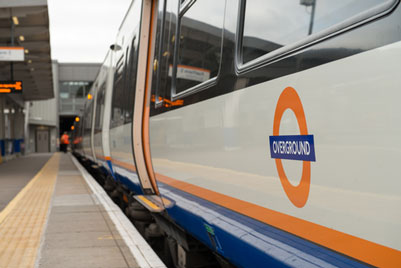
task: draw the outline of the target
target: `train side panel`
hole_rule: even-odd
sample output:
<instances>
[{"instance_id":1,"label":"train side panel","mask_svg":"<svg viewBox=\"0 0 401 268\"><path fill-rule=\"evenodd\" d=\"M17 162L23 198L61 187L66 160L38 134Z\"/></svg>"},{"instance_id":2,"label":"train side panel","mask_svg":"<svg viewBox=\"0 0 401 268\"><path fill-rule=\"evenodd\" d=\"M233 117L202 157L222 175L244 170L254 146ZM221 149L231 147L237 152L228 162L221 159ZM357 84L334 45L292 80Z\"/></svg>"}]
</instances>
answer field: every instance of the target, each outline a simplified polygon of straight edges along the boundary
<instances>
[{"instance_id":1,"label":"train side panel","mask_svg":"<svg viewBox=\"0 0 401 268\"><path fill-rule=\"evenodd\" d=\"M161 194L170 201L167 210L170 217L200 240L241 267L261 267L266 264L289 266L330 266L351 267L369 265L388 267L401 265L401 213L401 190L397 165L401 160L399 134L400 109L398 103L401 80L397 75L401 58L401 36L396 28L400 25L401 10L398 6L390 15L319 42L257 67L237 70L236 41L238 2L226 7L225 32L220 72L209 85L189 93L178 93L180 82L175 81L176 98L161 92L161 98L167 97L178 105L154 105L150 122L150 139L153 165ZM207 76L208 69L192 68L181 65L165 76L184 77L193 84L205 81L201 76ZM180 38L183 47L191 42L184 33ZM372 36L383 32L387 33L379 40ZM197 36L201 36L201 29L196 29ZM186 76L180 72L193 72Z\"/></svg>"},{"instance_id":2,"label":"train side panel","mask_svg":"<svg viewBox=\"0 0 401 268\"><path fill-rule=\"evenodd\" d=\"M141 1L133 1L133 2L120 28L116 41L117 48L113 54L113 65L114 71L113 92L111 102L111 108L109 138L109 144L111 160L117 179L121 181L131 190L140 193L141 189L138 177L136 171L132 148L132 129L133 107L135 90L136 72L138 52L138 46L140 37L139 32L141 17L141 11L142 5Z\"/></svg>"},{"instance_id":3,"label":"train side panel","mask_svg":"<svg viewBox=\"0 0 401 268\"><path fill-rule=\"evenodd\" d=\"M360 238L349 242L373 241L379 248L388 247L401 251L401 215L398 211L401 205L401 188L397 163L401 161L400 126L394 123L401 120L398 103L401 81L396 75L401 57L401 42L317 68L262 84L240 91L154 117L151 121L151 142L159 145L152 147L153 165L161 183L170 186L184 181L187 187L193 186L191 193L204 199L214 203L207 190L219 193L221 200L228 208L297 235L319 243L319 238L296 226L298 221L313 231L316 224L324 227L327 236L336 237L337 232L348 234ZM280 94L290 85L297 91L302 101L310 133L315 136L316 162L311 163L310 195L305 206L300 209L292 204L284 190L277 172L275 160L270 157L269 138L273 132L274 113ZM285 172L292 185L299 185L303 170L303 162L284 161ZM297 118L288 110L283 116L280 132L287 135L300 134ZM335 241L326 241L325 247L337 246ZM350 75L347 68L360 69ZM384 66L379 74L376 65ZM160 139L160 133L171 139ZM166 197L172 197L162 188ZM334 249L340 252L342 246ZM274 217L277 212L281 217Z\"/></svg>"},{"instance_id":4,"label":"train side panel","mask_svg":"<svg viewBox=\"0 0 401 268\"><path fill-rule=\"evenodd\" d=\"M110 114L107 108L110 109L110 105L105 104L109 101L107 98L110 93L107 91L111 91L109 78L113 78L109 74L110 70L111 52L109 51L100 69L95 82L97 88L96 93L96 108L94 112L94 131L93 129L94 134L93 138L94 148L94 154L95 154L97 163L108 170L111 170L109 155L105 154L104 147L109 145L104 142L104 133L108 131L108 125L103 122L109 122L109 118L106 116Z\"/></svg>"},{"instance_id":5,"label":"train side panel","mask_svg":"<svg viewBox=\"0 0 401 268\"><path fill-rule=\"evenodd\" d=\"M114 69L112 63L113 55L110 51L104 62L104 67L106 70L106 84L104 104L104 110L102 120L103 121L102 126L101 132L102 138L101 142L102 150L104 157L103 161L107 161L105 166L109 173L110 174L114 174L111 160L109 136L110 126L111 104L112 97L113 91L113 79Z\"/></svg>"},{"instance_id":6,"label":"train side panel","mask_svg":"<svg viewBox=\"0 0 401 268\"><path fill-rule=\"evenodd\" d=\"M86 158L90 159L93 163L95 161L92 148L92 143L93 121L93 112L95 104L94 99L93 99L95 95L95 89L93 85L92 87L88 94L89 98L86 102L85 104L83 116L82 147L83 152Z\"/></svg>"},{"instance_id":7,"label":"train side panel","mask_svg":"<svg viewBox=\"0 0 401 268\"><path fill-rule=\"evenodd\" d=\"M166 210L153 216L167 234L176 240L175 249L186 253L182 243L188 233L238 267L396 267L401 266L401 213L401 186L397 164L401 159L400 127L397 123L401 118L399 104L401 79L398 75L401 59L401 10L396 1L389 0L379 4L373 1L320 2L312 1L291 2L283 1L204 0L192 1L169 0L159 2L157 32L146 45L140 42L142 1L133 1L120 29L109 56L110 67L105 63L90 94L96 97L85 104L83 123L83 150L86 157L108 168L117 182L112 183L121 194L117 198L124 209L136 202L126 194L143 194L133 147L134 131L142 141L146 141L142 112L134 115L137 80L136 74L144 70L153 75L150 103L149 134L152 164L143 169L154 176ZM277 19L273 26L263 23L262 19L279 17L283 11L273 5L281 5L290 13L297 9L303 20L295 16L284 23ZM152 44L155 51L150 51L147 66L138 66L140 43L142 48ZM303 24L301 39L294 35L297 29L287 32L289 25ZM284 26L271 35L262 36L266 31ZM340 6L335 15L329 12L334 5ZM264 8L274 6L267 17ZM248 32L247 25L254 25L254 29ZM297 5L293 10L286 5Z\"/></svg>"}]
</instances>

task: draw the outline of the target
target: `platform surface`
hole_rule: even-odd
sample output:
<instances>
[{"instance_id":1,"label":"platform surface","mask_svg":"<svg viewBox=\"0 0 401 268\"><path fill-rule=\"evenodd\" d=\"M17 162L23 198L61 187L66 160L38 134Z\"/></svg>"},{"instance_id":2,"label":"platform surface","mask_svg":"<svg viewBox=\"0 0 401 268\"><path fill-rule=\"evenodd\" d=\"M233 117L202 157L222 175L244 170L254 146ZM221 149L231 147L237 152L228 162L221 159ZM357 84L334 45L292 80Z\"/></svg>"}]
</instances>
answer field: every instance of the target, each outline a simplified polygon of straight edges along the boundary
<instances>
[{"instance_id":1,"label":"platform surface","mask_svg":"<svg viewBox=\"0 0 401 268\"><path fill-rule=\"evenodd\" d=\"M48 153L46 154L34 154L10 160L10 161L0 164L0 211L2 211L6 206L39 171L50 158L53 154Z\"/></svg>"},{"instance_id":2,"label":"platform surface","mask_svg":"<svg viewBox=\"0 0 401 268\"><path fill-rule=\"evenodd\" d=\"M71 267L100 268L145 267L138 264L144 256L133 256L133 249L129 247L116 227L115 220L110 218L110 205L101 204L89 185L73 161L69 154L57 153L53 155L35 155L25 158L15 159L21 163L26 160L30 163L21 168L0 166L0 170L9 168L9 173L1 173L0 180L0 189L11 189L0 192L0 201L4 204L0 211L0 268L7 267L23 268L28 267L52 268L57 267L64 268ZM124 238L128 235L124 233Z\"/></svg>"}]
</instances>

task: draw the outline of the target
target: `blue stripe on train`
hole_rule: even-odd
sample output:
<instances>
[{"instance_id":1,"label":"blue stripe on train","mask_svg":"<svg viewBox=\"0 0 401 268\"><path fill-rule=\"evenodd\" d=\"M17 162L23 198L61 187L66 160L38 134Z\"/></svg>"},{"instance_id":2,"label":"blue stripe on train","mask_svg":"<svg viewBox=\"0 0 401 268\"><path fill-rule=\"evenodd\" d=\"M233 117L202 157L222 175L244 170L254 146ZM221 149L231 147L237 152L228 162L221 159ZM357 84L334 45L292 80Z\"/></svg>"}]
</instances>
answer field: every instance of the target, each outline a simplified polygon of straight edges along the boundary
<instances>
[{"instance_id":1,"label":"blue stripe on train","mask_svg":"<svg viewBox=\"0 0 401 268\"><path fill-rule=\"evenodd\" d=\"M114 179L116 180L116 178L113 168L112 162L110 160L106 160L107 166L109 170L109 172Z\"/></svg>"},{"instance_id":2,"label":"blue stripe on train","mask_svg":"<svg viewBox=\"0 0 401 268\"><path fill-rule=\"evenodd\" d=\"M141 194L142 192L137 175L136 173L128 170L124 168L117 165L114 165L114 169L112 163L110 160L106 160L106 161L98 159L98 163L101 165L101 169L104 174L107 175L111 175L116 181L120 181L122 183L132 191L138 194ZM120 173L118 172L120 169ZM121 174L124 173L124 175Z\"/></svg>"},{"instance_id":3,"label":"blue stripe on train","mask_svg":"<svg viewBox=\"0 0 401 268\"><path fill-rule=\"evenodd\" d=\"M359 262L291 234L222 207L162 183L158 182L159 188L164 197L168 198L174 204L171 208L167 208L169 215L181 226L198 239L230 260L236 265L240 267L334 267L369 267ZM214 238L210 236L211 231L214 235Z\"/></svg>"},{"instance_id":4,"label":"blue stripe on train","mask_svg":"<svg viewBox=\"0 0 401 268\"><path fill-rule=\"evenodd\" d=\"M166 184L158 182L161 193L174 204L171 208L167 208L169 215L181 226L198 239L240 267L325 267L368 267L368 266L347 257L288 233L230 210L172 187ZM138 178L136 173L119 166L114 166L116 178L138 195L142 193ZM213 235L210 234L210 228L212 228Z\"/></svg>"}]
</instances>

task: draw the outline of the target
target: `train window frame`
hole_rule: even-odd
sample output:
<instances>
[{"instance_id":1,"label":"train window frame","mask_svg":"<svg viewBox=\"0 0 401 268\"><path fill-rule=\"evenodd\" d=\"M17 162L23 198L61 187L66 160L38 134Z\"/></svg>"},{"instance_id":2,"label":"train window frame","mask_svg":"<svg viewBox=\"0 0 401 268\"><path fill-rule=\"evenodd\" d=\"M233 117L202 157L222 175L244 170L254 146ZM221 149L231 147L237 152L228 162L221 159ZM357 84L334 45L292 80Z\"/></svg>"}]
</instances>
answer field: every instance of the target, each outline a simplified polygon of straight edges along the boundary
<instances>
[{"instance_id":1,"label":"train window frame","mask_svg":"<svg viewBox=\"0 0 401 268\"><path fill-rule=\"evenodd\" d=\"M171 95L171 100L174 101L188 96L199 92L216 85L221 73L222 60L224 39L224 31L225 13L227 2L227 0L225 0L224 4L223 21L221 32L220 55L217 75L199 84L189 88L181 92L177 93L176 90L176 85L178 62L179 38L175 38L174 47L174 53L172 69ZM175 32L176 32L175 36L179 36L181 27L181 19L185 14L196 2L202 0L187 0L183 2L179 1L177 15L177 20Z\"/></svg>"},{"instance_id":2,"label":"train window frame","mask_svg":"<svg viewBox=\"0 0 401 268\"><path fill-rule=\"evenodd\" d=\"M159 47L158 48L157 53L155 53L154 61L155 59L156 61L155 81L156 83L155 89L156 87L155 94L155 108L159 108L163 106L164 105L164 101L161 93L160 82L161 76L160 72L162 56L163 52L163 44L165 27L166 11L166 1L158 1L158 5L157 10L159 13L161 8L162 12L162 18L160 19L161 23L160 28L161 33L160 34L160 38L158 44L155 43L155 48ZM157 30L157 24L156 26L156 32Z\"/></svg>"},{"instance_id":3,"label":"train window frame","mask_svg":"<svg viewBox=\"0 0 401 268\"><path fill-rule=\"evenodd\" d=\"M94 111L93 113L94 105L94 99L89 99L91 100L86 101L84 107L84 117L83 117L86 123L87 124L83 125L83 131L85 135L87 131L90 137L92 134L92 127L93 119ZM89 92L89 94L93 94L93 90L91 89ZM85 125L88 124L90 125ZM88 131L86 130L90 130Z\"/></svg>"},{"instance_id":4,"label":"train window frame","mask_svg":"<svg viewBox=\"0 0 401 268\"><path fill-rule=\"evenodd\" d=\"M125 59L126 55L125 55L123 50L121 48L121 54L116 61L115 67L113 75L113 85L112 89L111 108L111 128L115 128L124 125L124 113L123 106L121 106L121 112L120 117L117 121L114 116L114 112L113 104L117 101L113 98L117 98L116 92L117 88L116 86L118 82L122 83L122 92L124 92L124 84L125 72L127 71L125 67ZM119 76L117 80L117 75L120 68L122 68L120 78Z\"/></svg>"},{"instance_id":5,"label":"train window frame","mask_svg":"<svg viewBox=\"0 0 401 268\"><path fill-rule=\"evenodd\" d=\"M124 70L123 75L123 94L124 96L128 96L128 91L130 90L129 85L128 83L130 78L131 72L129 64L129 60L131 59L131 55L132 49L129 45L126 47L125 54ZM122 112L123 116L122 121L123 121L122 125L126 124L127 118L127 110L129 110L130 104L130 100L127 98L123 100L122 107Z\"/></svg>"},{"instance_id":6,"label":"train window frame","mask_svg":"<svg viewBox=\"0 0 401 268\"><path fill-rule=\"evenodd\" d=\"M137 37L136 32L132 38L131 45L129 51L129 55L127 49L127 61L128 61L126 70L127 74L126 89L127 93L128 101L127 99L129 110L129 115L128 117L126 111L124 111L124 124L128 124L132 122L133 115L134 111L135 96L137 73L137 61L135 61L135 53L137 53L137 46L136 48ZM133 74L135 77L135 82L136 83L132 84L133 78ZM131 89L132 96L130 95L130 91Z\"/></svg>"},{"instance_id":7,"label":"train window frame","mask_svg":"<svg viewBox=\"0 0 401 268\"><path fill-rule=\"evenodd\" d=\"M246 0L240 0L238 5L238 18L236 31L235 60L235 68L237 74L242 74L254 69L276 62L287 56L305 48L355 28L381 17L393 11L400 1L401 0L389 0L388 2L377 5L345 20L316 33L310 35L296 42L286 45L247 62L243 64L243 38L244 30L245 10Z\"/></svg>"},{"instance_id":8,"label":"train window frame","mask_svg":"<svg viewBox=\"0 0 401 268\"><path fill-rule=\"evenodd\" d=\"M96 134L102 132L103 124L104 110L104 106L106 90L106 80L104 80L101 84L96 86L97 90L96 97L96 109L94 113L96 117L95 116L95 120L94 133ZM103 110L102 108L103 105Z\"/></svg>"}]
</instances>

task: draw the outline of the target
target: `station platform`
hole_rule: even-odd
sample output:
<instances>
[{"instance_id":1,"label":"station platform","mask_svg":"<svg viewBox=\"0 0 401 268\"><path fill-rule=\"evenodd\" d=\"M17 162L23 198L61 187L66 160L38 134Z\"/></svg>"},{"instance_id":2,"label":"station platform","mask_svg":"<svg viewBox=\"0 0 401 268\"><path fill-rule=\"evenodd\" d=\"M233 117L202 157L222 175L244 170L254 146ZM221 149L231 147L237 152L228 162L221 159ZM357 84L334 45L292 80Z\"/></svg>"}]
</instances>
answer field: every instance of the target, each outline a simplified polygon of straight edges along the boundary
<instances>
[{"instance_id":1,"label":"station platform","mask_svg":"<svg viewBox=\"0 0 401 268\"><path fill-rule=\"evenodd\" d=\"M158 257L131 223L97 183L76 160L71 154L54 153L56 154L36 154L15 159L0 165L0 268L10 267L39 267L48 268L59 267L63 268L72 267L98 268L147 267L152 268L165 267Z\"/></svg>"}]
</instances>

